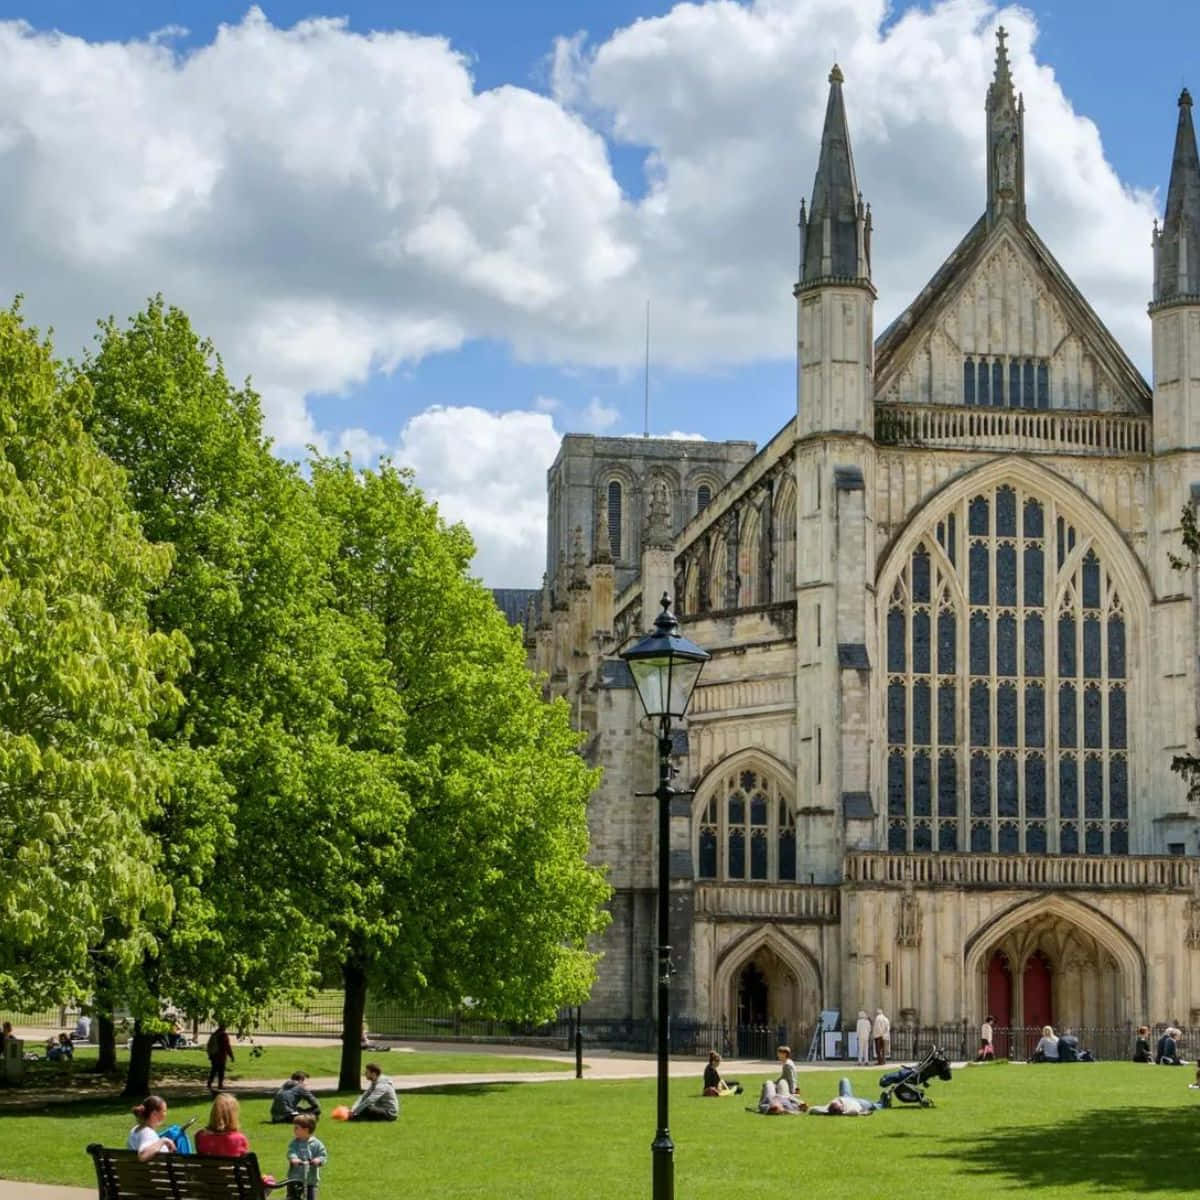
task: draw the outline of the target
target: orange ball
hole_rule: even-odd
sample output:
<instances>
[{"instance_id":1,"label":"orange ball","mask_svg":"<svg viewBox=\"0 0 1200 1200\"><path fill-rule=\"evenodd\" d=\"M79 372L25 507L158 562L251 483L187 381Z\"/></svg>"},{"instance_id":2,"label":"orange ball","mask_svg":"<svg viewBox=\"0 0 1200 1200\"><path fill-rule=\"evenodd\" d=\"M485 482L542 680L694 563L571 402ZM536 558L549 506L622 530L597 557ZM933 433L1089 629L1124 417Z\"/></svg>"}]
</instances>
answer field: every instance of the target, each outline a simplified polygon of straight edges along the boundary
<instances>
[{"instance_id":1,"label":"orange ball","mask_svg":"<svg viewBox=\"0 0 1200 1200\"><path fill-rule=\"evenodd\" d=\"M334 1108L331 1113L332 1119L342 1121L348 1120L350 1115L350 1108L344 1105L339 1105Z\"/></svg>"}]
</instances>

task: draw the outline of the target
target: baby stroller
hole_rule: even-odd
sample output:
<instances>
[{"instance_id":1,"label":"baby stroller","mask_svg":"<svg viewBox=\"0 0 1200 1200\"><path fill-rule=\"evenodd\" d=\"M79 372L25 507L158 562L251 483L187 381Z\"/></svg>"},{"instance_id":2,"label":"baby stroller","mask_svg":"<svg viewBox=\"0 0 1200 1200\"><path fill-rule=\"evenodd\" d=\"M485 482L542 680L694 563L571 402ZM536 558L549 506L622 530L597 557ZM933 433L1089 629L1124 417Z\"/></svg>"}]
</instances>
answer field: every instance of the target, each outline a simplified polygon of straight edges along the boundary
<instances>
[{"instance_id":1,"label":"baby stroller","mask_svg":"<svg viewBox=\"0 0 1200 1200\"><path fill-rule=\"evenodd\" d=\"M918 1104L923 1107L932 1107L934 1102L925 1095L925 1089L937 1077L948 1082L951 1078L950 1061L941 1049L934 1045L916 1066L903 1066L882 1076L879 1081L881 1089L880 1103L884 1108L891 1107L894 1101L909 1104Z\"/></svg>"}]
</instances>

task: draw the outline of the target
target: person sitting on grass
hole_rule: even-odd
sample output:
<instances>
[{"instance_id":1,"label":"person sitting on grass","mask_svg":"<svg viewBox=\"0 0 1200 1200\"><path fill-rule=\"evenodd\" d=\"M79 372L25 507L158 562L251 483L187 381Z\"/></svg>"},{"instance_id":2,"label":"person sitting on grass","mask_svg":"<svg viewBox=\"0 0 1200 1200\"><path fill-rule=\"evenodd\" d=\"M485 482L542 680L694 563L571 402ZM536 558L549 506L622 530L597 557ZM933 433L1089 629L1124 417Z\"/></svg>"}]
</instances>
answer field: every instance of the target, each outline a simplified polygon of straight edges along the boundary
<instances>
[{"instance_id":1,"label":"person sitting on grass","mask_svg":"<svg viewBox=\"0 0 1200 1200\"><path fill-rule=\"evenodd\" d=\"M854 1096L851 1084L847 1076L839 1080L838 1095L826 1105L809 1107L809 1115L869 1115L882 1106L877 1102Z\"/></svg>"},{"instance_id":2,"label":"person sitting on grass","mask_svg":"<svg viewBox=\"0 0 1200 1200\"><path fill-rule=\"evenodd\" d=\"M1185 1064L1180 1057L1177 1039L1181 1036L1181 1031L1173 1027L1168 1027L1159 1039L1155 1050L1155 1062L1160 1065L1176 1066Z\"/></svg>"},{"instance_id":3,"label":"person sitting on grass","mask_svg":"<svg viewBox=\"0 0 1200 1200\"><path fill-rule=\"evenodd\" d=\"M1137 1063L1153 1063L1149 1037L1150 1031L1148 1026L1138 1026L1133 1057L1133 1061Z\"/></svg>"},{"instance_id":4,"label":"person sitting on grass","mask_svg":"<svg viewBox=\"0 0 1200 1200\"><path fill-rule=\"evenodd\" d=\"M743 1093L742 1085L736 1081L727 1081L722 1078L719 1068L721 1061L721 1055L714 1049L709 1056L709 1061L704 1071L703 1082L703 1096L725 1096Z\"/></svg>"},{"instance_id":5,"label":"person sitting on grass","mask_svg":"<svg viewBox=\"0 0 1200 1200\"><path fill-rule=\"evenodd\" d=\"M368 1086L350 1111L347 1120L396 1121L399 1111L399 1104L394 1085L390 1079L382 1074L380 1067L374 1063L368 1063L364 1070Z\"/></svg>"},{"instance_id":6,"label":"person sitting on grass","mask_svg":"<svg viewBox=\"0 0 1200 1200\"><path fill-rule=\"evenodd\" d=\"M313 1093L307 1088L306 1083L309 1077L307 1073L301 1070L293 1073L276 1092L272 1100L270 1115L270 1123L291 1123L298 1113L310 1113L316 1116L320 1115L320 1105Z\"/></svg>"},{"instance_id":7,"label":"person sitting on grass","mask_svg":"<svg viewBox=\"0 0 1200 1200\"><path fill-rule=\"evenodd\" d=\"M137 1153L139 1161L148 1161L159 1153L175 1151L175 1144L171 1138L158 1135L157 1129L166 1117L167 1103L161 1096L149 1095L143 1102L131 1109L138 1121L127 1136L126 1148Z\"/></svg>"},{"instance_id":8,"label":"person sitting on grass","mask_svg":"<svg viewBox=\"0 0 1200 1200\"><path fill-rule=\"evenodd\" d=\"M68 1034L64 1032L58 1035L57 1040L52 1037L47 1041L47 1060L52 1061L69 1061L73 1059L73 1044Z\"/></svg>"},{"instance_id":9,"label":"person sitting on grass","mask_svg":"<svg viewBox=\"0 0 1200 1200\"><path fill-rule=\"evenodd\" d=\"M756 1111L764 1115L798 1115L807 1111L807 1104L792 1093L787 1083L782 1080L764 1082L760 1095L760 1100Z\"/></svg>"},{"instance_id":10,"label":"person sitting on grass","mask_svg":"<svg viewBox=\"0 0 1200 1200\"><path fill-rule=\"evenodd\" d=\"M1031 1061L1036 1063L1059 1062L1059 1041L1051 1025L1045 1025L1042 1030L1042 1035L1035 1048Z\"/></svg>"},{"instance_id":11,"label":"person sitting on grass","mask_svg":"<svg viewBox=\"0 0 1200 1200\"><path fill-rule=\"evenodd\" d=\"M777 1056L780 1062L780 1075L776 1082L786 1083L789 1093L795 1097L797 1090L797 1073L795 1063L791 1056L791 1047L786 1045L780 1045L777 1049Z\"/></svg>"},{"instance_id":12,"label":"person sitting on grass","mask_svg":"<svg viewBox=\"0 0 1200 1200\"><path fill-rule=\"evenodd\" d=\"M328 1152L323 1143L314 1136L318 1118L310 1113L299 1113L293 1121L293 1137L288 1147L288 1200L317 1200L320 1180L320 1168L327 1162Z\"/></svg>"},{"instance_id":13,"label":"person sitting on grass","mask_svg":"<svg viewBox=\"0 0 1200 1200\"><path fill-rule=\"evenodd\" d=\"M219 1093L213 1101L207 1126L196 1134L196 1150L198 1154L234 1158L248 1154L250 1147L247 1139L240 1129L240 1113L237 1099L229 1093Z\"/></svg>"}]
</instances>

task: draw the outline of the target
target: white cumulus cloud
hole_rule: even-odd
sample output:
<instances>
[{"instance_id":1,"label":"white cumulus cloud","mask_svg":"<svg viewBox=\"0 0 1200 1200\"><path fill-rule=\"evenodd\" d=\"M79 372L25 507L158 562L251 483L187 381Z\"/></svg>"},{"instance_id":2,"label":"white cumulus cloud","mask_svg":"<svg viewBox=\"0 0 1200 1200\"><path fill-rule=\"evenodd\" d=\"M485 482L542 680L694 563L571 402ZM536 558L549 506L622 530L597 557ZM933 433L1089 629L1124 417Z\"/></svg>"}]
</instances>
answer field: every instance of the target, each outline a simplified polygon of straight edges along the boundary
<instances>
[{"instance_id":1,"label":"white cumulus cloud","mask_svg":"<svg viewBox=\"0 0 1200 1200\"><path fill-rule=\"evenodd\" d=\"M472 571L493 587L528 587L540 585L546 554L546 472L557 454L561 438L548 414L528 411L492 412L473 406L435 406L411 419L404 428L394 457L398 465L411 467L428 499L436 501L445 520L464 523L473 534L478 548Z\"/></svg>"},{"instance_id":2,"label":"white cumulus cloud","mask_svg":"<svg viewBox=\"0 0 1200 1200\"><path fill-rule=\"evenodd\" d=\"M1149 229L1155 198L1125 187L1106 159L1099 131L1070 105L1049 64L1038 62L1035 20L1024 10L979 0L951 0L895 15L884 0L712 0L682 4L594 43L568 27L552 54L549 96L516 85L478 90L467 59L444 39L397 31L357 34L342 20L318 17L281 29L255 7L199 48L180 49L170 28L130 42L96 42L0 21L0 290L24 292L30 317L54 328L63 354L78 353L99 315L131 313L160 290L217 343L234 378L253 374L280 450L294 454L310 442L370 459L379 449L377 432L319 428L305 398L348 393L369 378L485 337L508 345L519 360L573 366L637 366L647 297L653 301L656 364L690 370L794 354L795 215L814 173L830 63L839 55L860 185L873 207L878 329L910 301L984 207L984 97L991 74L997 21L1009 27L1013 76L1026 101L1028 207L1031 221L1134 358L1148 366ZM537 582L545 466L558 442L545 398L510 418L467 406L431 410L407 424L401 444L449 514L469 521L481 548L478 571L492 583ZM614 142L646 153L645 192L622 193L609 158ZM612 425L602 404L587 415L595 430ZM478 449L437 442L451 428ZM1165 147L1175 115L1163 112Z\"/></svg>"}]
</instances>

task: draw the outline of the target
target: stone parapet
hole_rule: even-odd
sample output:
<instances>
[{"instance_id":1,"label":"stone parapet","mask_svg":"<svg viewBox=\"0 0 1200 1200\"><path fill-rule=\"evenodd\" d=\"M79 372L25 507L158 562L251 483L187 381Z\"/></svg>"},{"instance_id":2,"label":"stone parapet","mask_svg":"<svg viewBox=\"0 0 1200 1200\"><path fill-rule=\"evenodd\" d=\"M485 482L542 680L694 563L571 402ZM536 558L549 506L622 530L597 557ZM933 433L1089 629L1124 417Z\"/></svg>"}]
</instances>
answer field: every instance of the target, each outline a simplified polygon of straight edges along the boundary
<instances>
[{"instance_id":1,"label":"stone parapet","mask_svg":"<svg viewBox=\"0 0 1200 1200\"><path fill-rule=\"evenodd\" d=\"M694 894L696 916L743 918L785 918L802 922L837 923L840 915L840 889L835 886L792 885L779 883L715 883L698 882Z\"/></svg>"},{"instance_id":2,"label":"stone parapet","mask_svg":"<svg viewBox=\"0 0 1200 1200\"><path fill-rule=\"evenodd\" d=\"M1121 857L958 854L951 853L921 854L855 853L845 855L843 872L846 883L873 886L1007 887L1179 891L1192 891L1200 879L1195 860L1181 857L1131 856Z\"/></svg>"},{"instance_id":3,"label":"stone parapet","mask_svg":"<svg viewBox=\"0 0 1200 1200\"><path fill-rule=\"evenodd\" d=\"M1033 452L1128 456L1150 454L1152 443L1152 418L1124 413L1088 412L1073 410L1032 410L975 406L895 404L875 404L875 437L880 444L1013 452Z\"/></svg>"}]
</instances>

